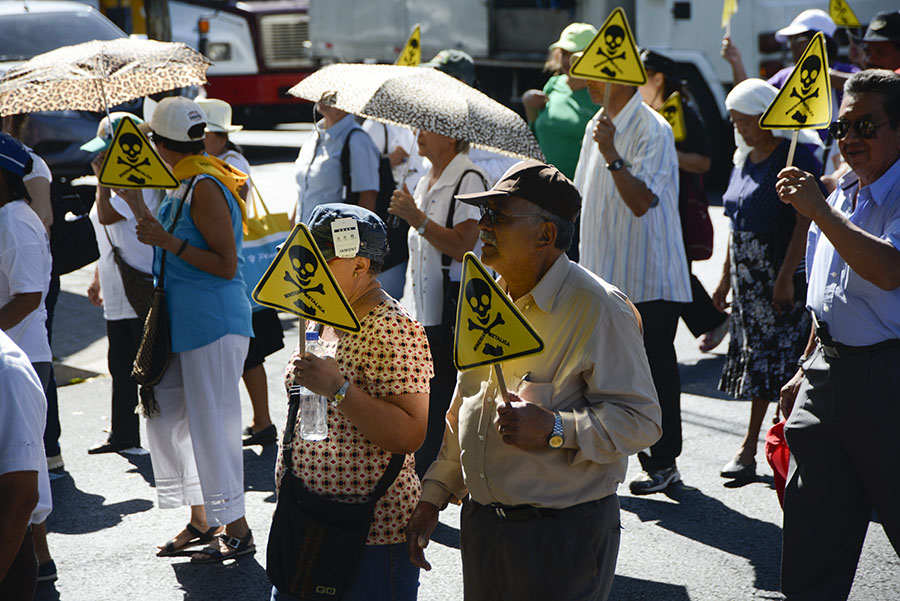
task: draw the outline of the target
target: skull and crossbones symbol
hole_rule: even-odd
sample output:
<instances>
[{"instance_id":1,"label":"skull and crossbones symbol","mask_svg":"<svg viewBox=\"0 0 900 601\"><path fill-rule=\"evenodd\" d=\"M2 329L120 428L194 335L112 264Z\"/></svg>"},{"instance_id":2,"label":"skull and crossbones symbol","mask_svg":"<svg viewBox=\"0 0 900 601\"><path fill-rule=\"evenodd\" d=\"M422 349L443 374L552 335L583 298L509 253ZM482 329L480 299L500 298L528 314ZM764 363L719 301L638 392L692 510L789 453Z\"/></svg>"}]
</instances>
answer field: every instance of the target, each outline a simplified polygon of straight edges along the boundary
<instances>
[{"instance_id":1,"label":"skull and crossbones symbol","mask_svg":"<svg viewBox=\"0 0 900 601\"><path fill-rule=\"evenodd\" d=\"M143 141L138 135L131 133L124 133L118 140L119 146L126 157L117 156L117 165L126 165L126 169L120 173L120 177L123 177L130 172L134 171L144 177L139 177L134 174L129 175L127 179L132 182L138 184L143 184L149 176L139 168L150 165L150 160L145 157L141 162L139 159L143 149Z\"/></svg>"},{"instance_id":2,"label":"skull and crossbones symbol","mask_svg":"<svg viewBox=\"0 0 900 601\"><path fill-rule=\"evenodd\" d=\"M623 50L620 54L616 54L620 49L625 40L625 32L623 28L617 25L611 25L604 30L603 40L606 46L606 52L600 44L597 49L597 53L605 58L594 65L595 69L603 65L608 63L621 74L623 73L622 69L617 65L615 61L624 59L627 52ZM603 67L600 71L610 77L617 77L617 73L608 67Z\"/></svg>"},{"instance_id":3,"label":"skull and crossbones symbol","mask_svg":"<svg viewBox=\"0 0 900 601\"><path fill-rule=\"evenodd\" d=\"M799 100L784 112L787 115L794 111L790 118L802 124L807 121L807 116L813 112L807 102L812 98L818 98L819 94L819 88L814 86L822 70L822 66L821 61L818 56L812 55L806 57L800 66L800 91L795 87L792 88L790 96ZM805 113L797 110L801 105L805 108Z\"/></svg>"},{"instance_id":4,"label":"skull and crossbones symbol","mask_svg":"<svg viewBox=\"0 0 900 601\"><path fill-rule=\"evenodd\" d=\"M668 105L663 108L663 115L669 124L674 128L677 124L677 110L676 106L672 105Z\"/></svg>"},{"instance_id":5,"label":"skull and crossbones symbol","mask_svg":"<svg viewBox=\"0 0 900 601\"><path fill-rule=\"evenodd\" d=\"M315 292L324 295L325 291L321 283L313 287L311 281L319 266L319 261L313 252L304 247L298 245L290 247L289 254L290 261L297 278L292 277L291 270L285 270L283 280L298 287L299 292L308 296ZM312 317L316 314L316 308L308 305L298 298L294 301L294 305ZM285 298L298 294L293 292L285 295Z\"/></svg>"},{"instance_id":6,"label":"skull and crossbones symbol","mask_svg":"<svg viewBox=\"0 0 900 601\"><path fill-rule=\"evenodd\" d=\"M481 334L473 348L476 352L486 336L490 336L498 341L504 341L491 331L497 326L506 323L499 311L490 324L491 302L492 292L490 286L481 279L473 278L466 284L465 295L470 307L476 314L476 322L468 318L468 331L480 330ZM500 356L504 353L502 347L485 343L483 350L485 354L493 356Z\"/></svg>"}]
</instances>

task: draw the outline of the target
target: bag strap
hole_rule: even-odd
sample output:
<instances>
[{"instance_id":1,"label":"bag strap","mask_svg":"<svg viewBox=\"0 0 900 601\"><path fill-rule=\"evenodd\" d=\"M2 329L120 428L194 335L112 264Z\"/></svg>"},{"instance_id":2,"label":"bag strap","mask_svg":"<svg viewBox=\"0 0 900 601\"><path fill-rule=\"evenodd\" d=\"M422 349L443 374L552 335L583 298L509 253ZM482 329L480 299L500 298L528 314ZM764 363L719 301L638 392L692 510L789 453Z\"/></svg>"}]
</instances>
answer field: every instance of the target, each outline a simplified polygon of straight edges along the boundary
<instances>
[{"instance_id":1,"label":"bag strap","mask_svg":"<svg viewBox=\"0 0 900 601\"><path fill-rule=\"evenodd\" d=\"M342 184L344 188L343 195L343 202L350 204L358 204L358 198L352 198L351 185L350 158L351 160L350 143L351 136L358 131L363 133L367 133L360 128L353 127L348 133L345 139L340 156Z\"/></svg>"},{"instance_id":2,"label":"bag strap","mask_svg":"<svg viewBox=\"0 0 900 601\"><path fill-rule=\"evenodd\" d=\"M190 181L182 197L174 218L171 225L168 230L168 234L172 234L181 215L187 197L190 193L198 176L195 175ZM163 288L164 282L164 277L167 251L162 248L160 273L158 279L157 288Z\"/></svg>"},{"instance_id":3,"label":"bag strap","mask_svg":"<svg viewBox=\"0 0 900 601\"><path fill-rule=\"evenodd\" d=\"M456 183L453 194L451 198L445 225L446 229L452 229L456 203L456 197L459 193L462 181L468 173L475 173L480 177L486 190L488 189L487 182L479 171L474 169L466 169L460 176ZM448 255L442 253L441 260L441 269L449 274L449 268L453 259Z\"/></svg>"},{"instance_id":4,"label":"bag strap","mask_svg":"<svg viewBox=\"0 0 900 601\"><path fill-rule=\"evenodd\" d=\"M299 409L300 399L299 394L291 394L290 397L287 424L284 430L282 444L282 451L284 471L282 475L282 484L286 475L292 468L292 461L291 457L295 426ZM373 507L394 483L402 468L406 455L393 453L384 473L369 496L368 506Z\"/></svg>"}]
</instances>

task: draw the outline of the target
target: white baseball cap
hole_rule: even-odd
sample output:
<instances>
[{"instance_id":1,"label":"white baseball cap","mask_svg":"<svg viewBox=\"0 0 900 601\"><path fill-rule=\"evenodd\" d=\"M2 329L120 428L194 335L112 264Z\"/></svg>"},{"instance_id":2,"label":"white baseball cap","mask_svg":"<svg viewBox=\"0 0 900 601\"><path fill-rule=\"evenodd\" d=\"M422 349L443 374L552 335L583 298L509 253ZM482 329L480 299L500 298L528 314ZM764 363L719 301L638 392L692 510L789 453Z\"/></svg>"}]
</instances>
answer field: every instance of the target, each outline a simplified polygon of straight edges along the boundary
<instances>
[{"instance_id":1,"label":"white baseball cap","mask_svg":"<svg viewBox=\"0 0 900 601\"><path fill-rule=\"evenodd\" d=\"M229 133L240 131L242 126L232 124L232 107L226 102L219 99L206 98L204 99L197 99L196 102L206 114L207 118L207 124L206 131L211 132Z\"/></svg>"},{"instance_id":2,"label":"white baseball cap","mask_svg":"<svg viewBox=\"0 0 900 601\"><path fill-rule=\"evenodd\" d=\"M833 37L837 27L831 17L824 11L820 9L809 9L803 11L796 16L789 25L779 30L775 34L775 39L780 42L785 42L789 36L795 35L808 32L821 32L829 37Z\"/></svg>"},{"instance_id":3,"label":"white baseball cap","mask_svg":"<svg viewBox=\"0 0 900 601\"><path fill-rule=\"evenodd\" d=\"M206 114L197 103L187 98L178 96L179 97L167 97L160 101L153 111L149 124L149 130L167 139L179 142L190 142L204 140L207 121Z\"/></svg>"}]
</instances>

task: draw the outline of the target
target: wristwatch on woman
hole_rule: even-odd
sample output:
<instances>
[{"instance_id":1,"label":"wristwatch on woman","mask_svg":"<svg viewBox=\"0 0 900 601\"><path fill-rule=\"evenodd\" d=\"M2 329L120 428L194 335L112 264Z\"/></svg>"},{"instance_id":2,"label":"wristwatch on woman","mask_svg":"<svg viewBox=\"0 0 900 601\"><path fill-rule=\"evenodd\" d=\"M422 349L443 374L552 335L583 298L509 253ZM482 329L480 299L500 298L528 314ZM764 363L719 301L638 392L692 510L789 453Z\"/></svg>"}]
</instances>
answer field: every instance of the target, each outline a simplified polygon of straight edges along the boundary
<instances>
[{"instance_id":1,"label":"wristwatch on woman","mask_svg":"<svg viewBox=\"0 0 900 601\"><path fill-rule=\"evenodd\" d=\"M344 381L338 390L333 396L330 402L333 407L338 407L344 400L347 392L350 386L349 380L345 377Z\"/></svg>"}]
</instances>

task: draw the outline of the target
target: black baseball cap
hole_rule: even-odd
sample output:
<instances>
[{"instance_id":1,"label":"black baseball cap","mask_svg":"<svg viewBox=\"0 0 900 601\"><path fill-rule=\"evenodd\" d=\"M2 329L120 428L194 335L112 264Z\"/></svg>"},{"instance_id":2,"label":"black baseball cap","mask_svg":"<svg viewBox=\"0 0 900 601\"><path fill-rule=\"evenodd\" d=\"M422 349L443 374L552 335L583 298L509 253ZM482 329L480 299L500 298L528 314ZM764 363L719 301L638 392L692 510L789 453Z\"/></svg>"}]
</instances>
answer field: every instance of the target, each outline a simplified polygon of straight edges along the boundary
<instances>
[{"instance_id":1,"label":"black baseball cap","mask_svg":"<svg viewBox=\"0 0 900 601\"><path fill-rule=\"evenodd\" d=\"M382 265L389 251L386 226L379 216L373 212L359 206L342 203L329 203L316 206L310 217L308 227L317 245L321 251L326 261L336 258L331 224L334 220L344 218L351 218L356 221L360 240L359 250L357 256L369 258L375 264Z\"/></svg>"},{"instance_id":2,"label":"black baseball cap","mask_svg":"<svg viewBox=\"0 0 900 601\"><path fill-rule=\"evenodd\" d=\"M526 160L518 163L511 167L490 190L455 196L458 200L474 206L486 205L491 198L497 199L518 196L558 216L574 222L581 210L581 196L574 184L555 167L535 160Z\"/></svg>"},{"instance_id":3,"label":"black baseball cap","mask_svg":"<svg viewBox=\"0 0 900 601\"><path fill-rule=\"evenodd\" d=\"M865 42L900 42L900 11L884 11L876 14L869 24L862 41Z\"/></svg>"}]
</instances>

